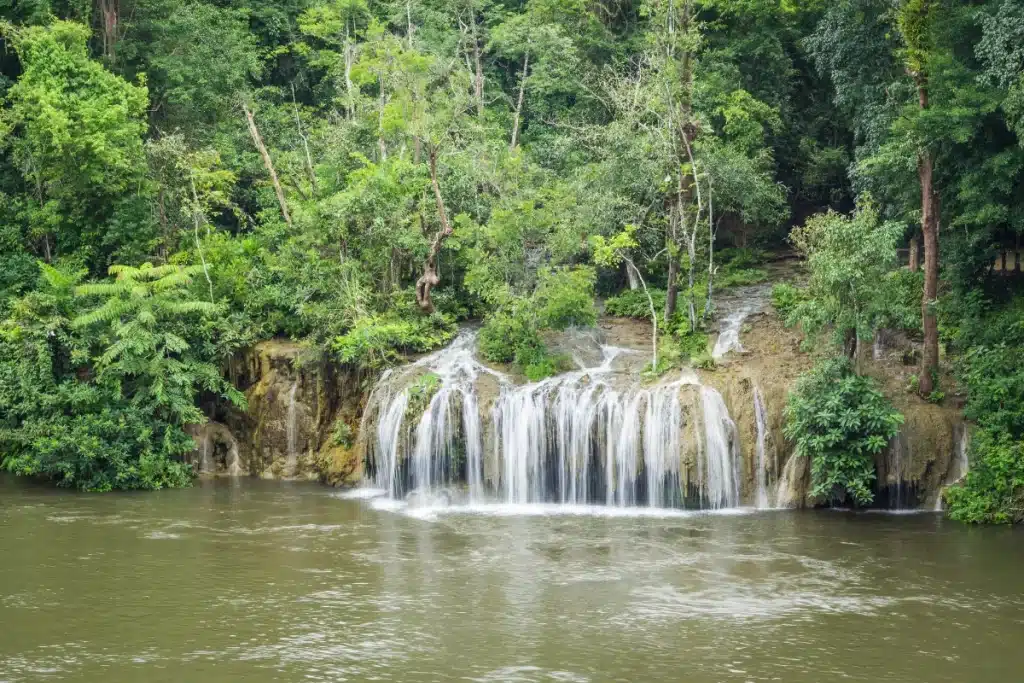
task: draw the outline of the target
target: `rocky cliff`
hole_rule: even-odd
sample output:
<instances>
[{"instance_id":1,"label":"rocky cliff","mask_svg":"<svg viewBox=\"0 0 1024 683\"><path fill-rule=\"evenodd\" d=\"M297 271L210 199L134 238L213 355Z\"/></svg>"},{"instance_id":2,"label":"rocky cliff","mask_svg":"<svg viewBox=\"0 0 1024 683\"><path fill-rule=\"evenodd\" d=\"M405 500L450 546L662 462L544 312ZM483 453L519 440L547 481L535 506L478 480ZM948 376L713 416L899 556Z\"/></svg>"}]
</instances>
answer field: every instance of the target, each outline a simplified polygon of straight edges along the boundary
<instances>
[{"instance_id":1,"label":"rocky cliff","mask_svg":"<svg viewBox=\"0 0 1024 683\"><path fill-rule=\"evenodd\" d=\"M304 347L291 342L271 340L259 344L231 361L228 370L232 380L245 394L249 406L243 412L219 402L211 402L205 407L212 420L194 431L197 448L191 459L201 474L244 475L267 478L321 480L334 485L352 485L361 478L363 464L354 454L353 445L363 393L363 376L354 370L313 357Z\"/></svg>"}]
</instances>

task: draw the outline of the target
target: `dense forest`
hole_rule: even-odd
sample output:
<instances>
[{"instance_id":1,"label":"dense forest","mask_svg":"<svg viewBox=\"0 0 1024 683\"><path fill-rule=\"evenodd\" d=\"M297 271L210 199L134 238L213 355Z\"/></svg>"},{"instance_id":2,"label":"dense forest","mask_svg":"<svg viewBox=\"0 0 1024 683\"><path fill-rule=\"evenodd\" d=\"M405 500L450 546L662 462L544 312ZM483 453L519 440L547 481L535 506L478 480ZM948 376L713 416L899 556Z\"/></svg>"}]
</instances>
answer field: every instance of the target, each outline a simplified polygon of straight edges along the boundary
<instances>
[{"instance_id":1,"label":"dense forest","mask_svg":"<svg viewBox=\"0 0 1024 683\"><path fill-rule=\"evenodd\" d=\"M204 394L245 402L221 372L227 358L259 340L280 336L307 342L309 354L374 370L449 342L461 321L480 321L480 354L535 379L560 371L562 360L543 345L541 331L594 323L599 309L653 322L652 375L689 362L709 365L706 336L717 289L756 280L765 250L795 250L807 259L806 286L777 285L772 298L779 311L818 343L821 364L793 391L787 435L813 460L816 492L868 502L864 457L881 448L900 420L869 380L858 375L859 348L881 328L898 328L920 340L919 372L910 390L933 402L963 395L973 428L970 475L946 495L952 517L971 522L1020 522L1024 514L1024 297L1015 296L1024 210L1024 3L1020 0L516 0L0 0L0 458L5 469L88 490L185 486L193 474L181 457L194 447L185 427L205 420L198 404Z\"/></svg>"}]
</instances>

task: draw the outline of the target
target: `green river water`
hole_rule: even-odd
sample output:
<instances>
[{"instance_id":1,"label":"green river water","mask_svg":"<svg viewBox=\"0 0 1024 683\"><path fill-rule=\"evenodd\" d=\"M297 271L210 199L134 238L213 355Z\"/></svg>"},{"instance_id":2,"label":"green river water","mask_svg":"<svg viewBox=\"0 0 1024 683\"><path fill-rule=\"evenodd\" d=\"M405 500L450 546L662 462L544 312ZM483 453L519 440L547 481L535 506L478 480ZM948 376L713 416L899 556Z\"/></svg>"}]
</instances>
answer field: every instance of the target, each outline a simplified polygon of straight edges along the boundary
<instances>
[{"instance_id":1,"label":"green river water","mask_svg":"<svg viewBox=\"0 0 1024 683\"><path fill-rule=\"evenodd\" d=\"M222 683L230 681L681 681L691 683L766 681L805 683L830 681L995 683L1024 681L1024 539L1012 529L965 527L934 514L893 515L834 512L776 512L640 516L580 514L580 509L506 508L411 516L312 485L237 480L202 482L192 489L132 495L81 495L33 487L6 479L0 482L0 683L33 681Z\"/></svg>"}]
</instances>

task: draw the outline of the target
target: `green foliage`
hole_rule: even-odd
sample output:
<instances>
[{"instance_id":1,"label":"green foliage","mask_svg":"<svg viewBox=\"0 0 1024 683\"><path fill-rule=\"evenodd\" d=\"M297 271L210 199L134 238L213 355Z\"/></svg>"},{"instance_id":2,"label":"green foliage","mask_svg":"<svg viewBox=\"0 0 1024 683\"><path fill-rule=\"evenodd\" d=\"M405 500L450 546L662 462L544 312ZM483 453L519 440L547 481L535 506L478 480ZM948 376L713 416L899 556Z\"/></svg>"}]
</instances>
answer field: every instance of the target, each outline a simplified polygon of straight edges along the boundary
<instances>
[{"instance_id":1,"label":"green foliage","mask_svg":"<svg viewBox=\"0 0 1024 683\"><path fill-rule=\"evenodd\" d=\"M407 419L416 420L425 412L434 396L441 387L440 377L433 373L427 373L418 377L409 388L409 399L406 410Z\"/></svg>"},{"instance_id":2,"label":"green foliage","mask_svg":"<svg viewBox=\"0 0 1024 683\"><path fill-rule=\"evenodd\" d=\"M715 285L720 289L726 289L731 287L758 284L768 279L768 272L762 269L750 268L752 269L728 270L721 273L716 280Z\"/></svg>"},{"instance_id":3,"label":"green foliage","mask_svg":"<svg viewBox=\"0 0 1024 683\"><path fill-rule=\"evenodd\" d=\"M367 368L379 368L402 361L409 354L422 353L438 348L451 341L457 331L454 321L440 313L430 316L407 319L390 316L375 316L362 318L356 321L351 330L333 340L333 349L339 361Z\"/></svg>"},{"instance_id":4,"label":"green foliage","mask_svg":"<svg viewBox=\"0 0 1024 683\"><path fill-rule=\"evenodd\" d=\"M1021 350L1024 346L1024 312L1019 304L988 311L978 305L973 310L976 319L967 318L955 342L965 347L956 368L959 379L967 389L968 400L964 415L978 425L972 432L969 457L970 469L962 483L945 491L951 518L973 523L1015 523L1024 521L1024 369L1021 365Z\"/></svg>"},{"instance_id":5,"label":"green foliage","mask_svg":"<svg viewBox=\"0 0 1024 683\"><path fill-rule=\"evenodd\" d=\"M244 407L242 395L223 379L208 353L206 321L217 312L209 303L190 299L187 287L194 269L169 266L155 268L147 264L141 268L111 267L115 281L80 285L84 273L43 265L41 286L13 304L11 316L0 327L0 415L0 446L3 467L19 474L49 478L61 485L99 491L137 488L148 489L188 485L192 472L179 458L195 446L182 427L206 421L194 403L198 391L208 391ZM97 297L103 301L90 311L84 304Z\"/></svg>"},{"instance_id":6,"label":"green foliage","mask_svg":"<svg viewBox=\"0 0 1024 683\"><path fill-rule=\"evenodd\" d=\"M565 268L540 271L538 285L533 295L533 305L536 310L537 322L541 327L559 330L574 326L579 327L590 327L596 323L597 314L594 302L595 270L587 267Z\"/></svg>"},{"instance_id":7,"label":"green foliage","mask_svg":"<svg viewBox=\"0 0 1024 683\"><path fill-rule=\"evenodd\" d=\"M877 207L865 198L854 214L848 217L832 212L813 217L803 226L794 230L790 238L794 245L807 259L810 277L804 300L793 307L788 318L789 323L799 322L808 335L812 336L827 328L831 328L837 343L842 345L851 335L858 339L869 339L881 325L891 307L892 297L887 282L896 262L896 241L904 229L898 223L880 223Z\"/></svg>"},{"instance_id":8,"label":"green foliage","mask_svg":"<svg viewBox=\"0 0 1024 683\"><path fill-rule=\"evenodd\" d=\"M904 418L891 405L871 379L856 374L847 359L837 358L824 361L800 378L787 403L785 435L796 444L795 457L810 457L812 478L812 496L823 502L843 502L848 500L857 505L867 505L874 499L871 487L876 475L873 457L885 448L890 439L897 434Z\"/></svg>"},{"instance_id":9,"label":"green foliage","mask_svg":"<svg viewBox=\"0 0 1024 683\"><path fill-rule=\"evenodd\" d=\"M143 169L143 135L146 129L147 89L141 85L132 85L89 58L87 43L91 32L85 25L57 20L49 25L4 29L9 44L13 46L21 62L21 78L4 93L0 89L0 151L6 152L28 191L13 198L14 219L26 227L26 241L42 243L47 254L77 251L93 264L112 249L108 239L115 234L123 240L139 239L139 234L119 232L112 209L130 198L130 191L139 184Z\"/></svg>"},{"instance_id":10,"label":"green foliage","mask_svg":"<svg viewBox=\"0 0 1024 683\"><path fill-rule=\"evenodd\" d=\"M536 381L569 369L571 365L570 359L550 353L540 334L540 329L530 302L520 300L513 305L499 310L487 317L478 335L478 351L485 360L496 363L515 364L530 381Z\"/></svg>"},{"instance_id":11,"label":"green foliage","mask_svg":"<svg viewBox=\"0 0 1024 683\"><path fill-rule=\"evenodd\" d=\"M605 302L605 312L610 315L622 317L627 317L645 320L650 319L650 310L648 300L643 290L626 290L620 294L609 298ZM665 302L665 290L651 289L649 292L656 310L663 310Z\"/></svg>"},{"instance_id":12,"label":"green foliage","mask_svg":"<svg viewBox=\"0 0 1024 683\"><path fill-rule=\"evenodd\" d=\"M800 306L806 302L806 294L804 290L787 283L779 283L773 286L771 293L771 301L773 306L784 320L789 320Z\"/></svg>"},{"instance_id":13,"label":"green foliage","mask_svg":"<svg viewBox=\"0 0 1024 683\"><path fill-rule=\"evenodd\" d=\"M1024 520L1024 439L1005 432L994 426L987 425L972 432L970 450L970 469L962 483L947 489L944 494L951 518L967 523L1018 523Z\"/></svg>"},{"instance_id":14,"label":"green foliage","mask_svg":"<svg viewBox=\"0 0 1024 683\"><path fill-rule=\"evenodd\" d=\"M331 444L345 448L352 448L355 443L355 433L352 427L343 419L339 418L334 423L331 430Z\"/></svg>"},{"instance_id":15,"label":"green foliage","mask_svg":"<svg viewBox=\"0 0 1024 683\"><path fill-rule=\"evenodd\" d=\"M87 280L105 276L110 264L199 267L173 298L205 304L178 317L112 290L96 294L128 311L122 319L110 307L84 328L70 322L91 312L70 293L66 338L53 348L56 381L17 395L17 406L51 405L39 423L10 404L21 423L41 428L76 414L115 451L126 441L123 464L138 461L146 447L130 440L149 429L161 439L154 462L188 447L177 422L195 417L196 394L214 383L207 367L243 344L284 335L363 367L378 368L449 341L455 320L483 319L489 352L539 377L562 366L541 343L544 329L594 323L593 292L623 292L607 301L607 312L651 321L653 370L706 361L695 342L711 316L709 265L715 291L764 281L761 248L779 247L791 218L812 270L808 290L778 289L773 299L781 313L813 335L832 330L846 345L884 327L919 333L921 277L896 267L893 249L904 245L921 224L917 161L925 151L933 161L942 233L940 309L948 357L999 344L978 331L1015 293L990 267L1000 248L1017 247L1024 230L1024 9L1019 1L867 0L658 3L610 8L602 3L402 4L345 0L259 1L151 0L116 4L116 24L85 0L0 2L0 317L27 331L54 290L40 283L40 261ZM435 268L434 317L422 316L412 295L427 262ZM61 391L99 391L86 411L69 408ZM133 430L119 435L95 416L102 404ZM680 292L675 315L664 315L670 271ZM140 274L138 299L161 297ZM876 198L853 213L854 195ZM200 377L188 388L172 371ZM971 391L983 405L988 389L980 383ZM255 136L240 109L254 111ZM927 85L928 107L920 107L919 86ZM21 346L8 351L28 369ZM1022 345L1005 339L1009 356Z\"/></svg>"}]
</instances>

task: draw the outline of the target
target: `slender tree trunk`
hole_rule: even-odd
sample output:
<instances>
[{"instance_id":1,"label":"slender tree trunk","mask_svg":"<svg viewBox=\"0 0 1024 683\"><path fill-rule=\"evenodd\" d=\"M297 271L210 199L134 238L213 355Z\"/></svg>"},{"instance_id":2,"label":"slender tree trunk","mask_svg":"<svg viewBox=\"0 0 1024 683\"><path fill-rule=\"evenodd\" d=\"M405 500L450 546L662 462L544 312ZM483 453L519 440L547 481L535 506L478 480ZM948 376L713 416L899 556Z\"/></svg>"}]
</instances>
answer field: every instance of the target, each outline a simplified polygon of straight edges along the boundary
<instances>
[{"instance_id":1,"label":"slender tree trunk","mask_svg":"<svg viewBox=\"0 0 1024 683\"><path fill-rule=\"evenodd\" d=\"M453 229L449 221L439 185L437 170L437 147L430 146L428 153L431 181L441 228L432 239L429 252L423 268L423 273L416 283L416 299L421 310L426 313L433 313L434 309L431 296L431 289L441 281L437 271L437 260L444 241L452 234Z\"/></svg>"},{"instance_id":2,"label":"slender tree trunk","mask_svg":"<svg viewBox=\"0 0 1024 683\"><path fill-rule=\"evenodd\" d=\"M513 125L510 146L510 150L514 150L518 144L518 140L524 96L526 82L529 64L529 52L524 53L524 58L516 106L514 114Z\"/></svg>"},{"instance_id":3,"label":"slender tree trunk","mask_svg":"<svg viewBox=\"0 0 1024 683\"><path fill-rule=\"evenodd\" d=\"M99 0L99 17L101 24L102 47L104 57L112 63L116 55L116 46L118 39L118 0Z\"/></svg>"},{"instance_id":4,"label":"slender tree trunk","mask_svg":"<svg viewBox=\"0 0 1024 683\"><path fill-rule=\"evenodd\" d=\"M934 391L933 375L938 371L938 333L935 307L937 296L939 262L938 243L938 196L933 183L933 159L930 151L922 149L919 156L918 170L921 189L922 212L921 227L924 245L924 269L925 277L922 304L922 324L924 336L924 344L919 382L921 396L927 396ZM928 108L928 94L925 84L919 82L919 103L922 110Z\"/></svg>"},{"instance_id":5,"label":"slender tree trunk","mask_svg":"<svg viewBox=\"0 0 1024 683\"><path fill-rule=\"evenodd\" d=\"M484 112L484 99L483 95L484 85L484 78L482 69L481 52L477 30L477 19L472 1L470 4L470 24L471 38L473 45L473 54L475 71L474 84L474 92L476 103L478 117L482 117Z\"/></svg>"},{"instance_id":6,"label":"slender tree trunk","mask_svg":"<svg viewBox=\"0 0 1024 683\"><path fill-rule=\"evenodd\" d=\"M679 119L677 123L679 141L677 154L680 168L684 167L688 160L690 145L694 140L696 131L692 124L692 94L693 78L692 55L688 49L681 55L680 72L681 98L679 104ZM669 266L666 290L665 319L670 319L677 311L678 287L677 279L680 268L678 244L673 244L669 252ZM685 221L685 207L691 203L694 178L692 166L691 173L682 174L679 180L680 210L679 221ZM685 34L689 32L691 13L691 0L683 0L683 5L680 30ZM690 311L691 325L695 325L695 311L692 302L693 276L693 253L689 262L690 277Z\"/></svg>"},{"instance_id":7,"label":"slender tree trunk","mask_svg":"<svg viewBox=\"0 0 1024 683\"><path fill-rule=\"evenodd\" d=\"M626 274L629 288L632 292L641 288L640 281L633 269L629 264L631 258L628 254L626 257Z\"/></svg>"},{"instance_id":8,"label":"slender tree trunk","mask_svg":"<svg viewBox=\"0 0 1024 683\"><path fill-rule=\"evenodd\" d=\"M270 155L264 143L254 119L254 115L247 105L243 104L243 108L247 121L250 134L264 162L266 168L269 174L279 203L282 214L287 225L292 228L292 223L282 186L277 175Z\"/></svg>"},{"instance_id":9,"label":"slender tree trunk","mask_svg":"<svg viewBox=\"0 0 1024 683\"><path fill-rule=\"evenodd\" d=\"M915 233L911 239L909 245L909 263L908 267L911 272L917 272L919 269L919 252L920 244L918 235Z\"/></svg>"},{"instance_id":10,"label":"slender tree trunk","mask_svg":"<svg viewBox=\"0 0 1024 683\"><path fill-rule=\"evenodd\" d=\"M199 235L201 222L205 219L202 213L195 184L194 174L190 172L190 187L193 200L193 205L192 209L194 230L194 239L197 251L200 258L206 280L208 284L211 304L215 302L212 281L210 277Z\"/></svg>"},{"instance_id":11,"label":"slender tree trunk","mask_svg":"<svg viewBox=\"0 0 1024 683\"><path fill-rule=\"evenodd\" d=\"M317 179L311 156L307 137L302 126L296 100L294 84L292 84L293 106L298 133L302 141L305 154L305 163L308 177L310 181L313 195L317 195Z\"/></svg>"},{"instance_id":12,"label":"slender tree trunk","mask_svg":"<svg viewBox=\"0 0 1024 683\"><path fill-rule=\"evenodd\" d=\"M345 66L344 75L348 105L347 117L351 120L355 115L355 102L353 90L354 88L351 77L351 73L355 58L355 51L350 38L348 25L346 23L346 34L344 44L344 52Z\"/></svg>"}]
</instances>

